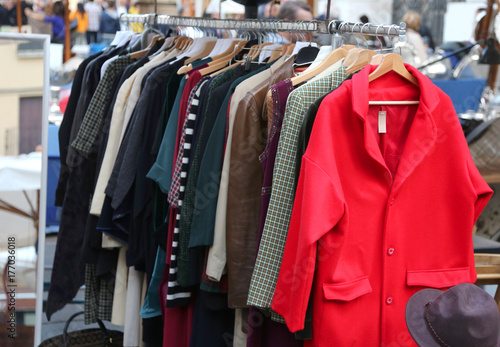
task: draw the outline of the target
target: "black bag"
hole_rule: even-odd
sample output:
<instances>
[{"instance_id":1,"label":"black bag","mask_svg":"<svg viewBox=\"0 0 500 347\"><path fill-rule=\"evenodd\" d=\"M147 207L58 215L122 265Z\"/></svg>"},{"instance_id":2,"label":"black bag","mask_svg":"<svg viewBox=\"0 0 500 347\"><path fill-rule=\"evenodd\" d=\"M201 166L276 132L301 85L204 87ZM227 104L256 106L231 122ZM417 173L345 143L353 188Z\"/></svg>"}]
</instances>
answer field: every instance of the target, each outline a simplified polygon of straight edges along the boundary
<instances>
[{"instance_id":1,"label":"black bag","mask_svg":"<svg viewBox=\"0 0 500 347\"><path fill-rule=\"evenodd\" d=\"M99 328L94 328L81 330L68 333L69 325L74 318L84 313L83 311L71 316L65 324L62 335L55 336L44 341L38 347L67 347L71 346L80 347L96 347L119 346L123 346L123 331L108 330L104 325L102 321L98 319Z\"/></svg>"}]
</instances>

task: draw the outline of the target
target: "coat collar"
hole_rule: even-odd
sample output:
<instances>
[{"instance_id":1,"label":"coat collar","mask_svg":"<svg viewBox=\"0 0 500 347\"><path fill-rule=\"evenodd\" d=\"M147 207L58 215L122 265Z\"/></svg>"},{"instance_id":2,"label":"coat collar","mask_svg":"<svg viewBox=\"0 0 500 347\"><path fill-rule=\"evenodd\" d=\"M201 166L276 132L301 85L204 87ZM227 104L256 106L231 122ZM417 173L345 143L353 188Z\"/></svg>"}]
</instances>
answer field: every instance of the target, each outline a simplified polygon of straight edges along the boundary
<instances>
[{"instance_id":1,"label":"coat collar","mask_svg":"<svg viewBox=\"0 0 500 347\"><path fill-rule=\"evenodd\" d=\"M354 112L364 123L364 144L367 151L386 171L387 180L392 189L394 194L415 169L431 151L436 141L437 129L433 116L433 112L439 104L439 98L436 92L436 88L429 79L412 66L404 64L408 71L417 78L420 87L415 87L394 73L389 73L370 83L367 76L378 66L368 65L352 78L352 103ZM370 97L374 100L419 100L420 102L407 137L404 149L394 178L390 172L381 153L375 136L366 118L368 113ZM384 88L384 92L380 93L381 88Z\"/></svg>"}]
</instances>

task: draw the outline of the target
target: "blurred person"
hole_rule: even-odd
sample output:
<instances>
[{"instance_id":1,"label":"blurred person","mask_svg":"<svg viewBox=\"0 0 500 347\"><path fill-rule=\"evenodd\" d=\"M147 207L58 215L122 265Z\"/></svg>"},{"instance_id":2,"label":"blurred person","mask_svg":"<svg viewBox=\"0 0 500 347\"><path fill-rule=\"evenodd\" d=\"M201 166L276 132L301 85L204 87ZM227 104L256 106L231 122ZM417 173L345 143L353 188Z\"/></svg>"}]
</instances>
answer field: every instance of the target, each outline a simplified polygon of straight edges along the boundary
<instances>
[{"instance_id":1,"label":"blurred person","mask_svg":"<svg viewBox=\"0 0 500 347\"><path fill-rule=\"evenodd\" d=\"M119 19L122 14L127 14L129 9L129 7L128 0L118 0L116 5L116 9ZM128 27L129 26L125 23L121 23L120 26L121 26L121 30L126 31Z\"/></svg>"},{"instance_id":2,"label":"blurred person","mask_svg":"<svg viewBox=\"0 0 500 347\"><path fill-rule=\"evenodd\" d=\"M130 14L140 14L140 5L137 0L136 1L132 1L132 5L129 7L128 12Z\"/></svg>"},{"instance_id":3,"label":"blurred person","mask_svg":"<svg viewBox=\"0 0 500 347\"><path fill-rule=\"evenodd\" d=\"M94 2L94 0L89 0L84 6L85 11L88 13L87 41L88 45L89 44L98 42L98 33L100 28L100 24L102 13L102 9L100 5Z\"/></svg>"},{"instance_id":4,"label":"blurred person","mask_svg":"<svg viewBox=\"0 0 500 347\"><path fill-rule=\"evenodd\" d=\"M270 4L269 17L267 18L272 19L276 19L278 15L280 9L281 3L280 1L272 0Z\"/></svg>"},{"instance_id":5,"label":"blurred person","mask_svg":"<svg viewBox=\"0 0 500 347\"><path fill-rule=\"evenodd\" d=\"M422 37L427 49L428 55L432 55L435 49L435 45L430 28L422 23L420 26L419 33Z\"/></svg>"},{"instance_id":6,"label":"blurred person","mask_svg":"<svg viewBox=\"0 0 500 347\"><path fill-rule=\"evenodd\" d=\"M64 15L65 15L65 8L62 1L57 1L53 3L51 12L50 14L48 10L45 14L43 13L36 13L30 8L26 8L25 11L26 16L40 21L52 23L51 43L59 43L63 44L64 42L66 30Z\"/></svg>"},{"instance_id":7,"label":"blurred person","mask_svg":"<svg viewBox=\"0 0 500 347\"><path fill-rule=\"evenodd\" d=\"M33 2L33 11L36 13L45 11L44 10L44 8L46 5L44 0L36 0L34 1Z\"/></svg>"},{"instance_id":8,"label":"blurred person","mask_svg":"<svg viewBox=\"0 0 500 347\"><path fill-rule=\"evenodd\" d=\"M9 0L6 5L6 8L9 12L9 20L12 26L17 26L17 1L15 0ZM22 25L27 25L27 16L25 10L28 9L32 10L33 9L32 5L28 4L25 0L21 1L21 15Z\"/></svg>"},{"instance_id":9,"label":"blurred person","mask_svg":"<svg viewBox=\"0 0 500 347\"><path fill-rule=\"evenodd\" d=\"M412 46L413 46L419 60L417 63L422 64L427 58L427 50L422 37L419 33L419 31L422 21L422 17L416 12L411 10L406 12L403 16L402 21L406 23L407 27L406 36L406 42Z\"/></svg>"},{"instance_id":10,"label":"blurred person","mask_svg":"<svg viewBox=\"0 0 500 347\"><path fill-rule=\"evenodd\" d=\"M105 11L108 7L108 4L106 0L97 0L97 2L101 8L103 10L101 11Z\"/></svg>"},{"instance_id":11,"label":"blurred person","mask_svg":"<svg viewBox=\"0 0 500 347\"><path fill-rule=\"evenodd\" d=\"M302 1L290 0L280 5L279 11L275 19L284 20L292 20L294 21L299 20L312 21L313 19L311 8L309 5ZM289 32L281 32L279 33L287 42L293 42L297 41L297 36L292 34ZM310 36L308 40L311 40Z\"/></svg>"},{"instance_id":12,"label":"blurred person","mask_svg":"<svg viewBox=\"0 0 500 347\"><path fill-rule=\"evenodd\" d=\"M132 30L137 33L140 33L144 31L144 24L142 23L129 23L126 30ZM141 13L140 9L140 5L137 0L132 0L131 4L128 10L129 15L130 14L139 14Z\"/></svg>"},{"instance_id":13,"label":"blurred person","mask_svg":"<svg viewBox=\"0 0 500 347\"><path fill-rule=\"evenodd\" d=\"M187 10L188 10L186 6L181 6L178 10L178 11L177 15L183 17L183 16L187 16Z\"/></svg>"},{"instance_id":14,"label":"blurred person","mask_svg":"<svg viewBox=\"0 0 500 347\"><path fill-rule=\"evenodd\" d=\"M118 12L116 10L115 0L109 0L107 9L103 13L101 18L100 27L101 39L101 43L108 45L112 42L115 35L117 31L120 31L120 24Z\"/></svg>"},{"instance_id":15,"label":"blurred person","mask_svg":"<svg viewBox=\"0 0 500 347\"><path fill-rule=\"evenodd\" d=\"M257 17L257 19L267 19L266 14L268 11L268 9L266 8L268 5L268 3L258 4Z\"/></svg>"},{"instance_id":16,"label":"blurred person","mask_svg":"<svg viewBox=\"0 0 500 347\"><path fill-rule=\"evenodd\" d=\"M77 22L77 26L73 35L75 39L75 45L86 45L86 34L88 26L88 13L85 11L83 3L77 3L77 11L72 11L69 16L69 20L72 21L76 19Z\"/></svg>"},{"instance_id":17,"label":"blurred person","mask_svg":"<svg viewBox=\"0 0 500 347\"><path fill-rule=\"evenodd\" d=\"M5 8L1 2L0 4L0 26L10 26L9 13L9 12L6 7Z\"/></svg>"},{"instance_id":18,"label":"blurred person","mask_svg":"<svg viewBox=\"0 0 500 347\"><path fill-rule=\"evenodd\" d=\"M128 13L129 5L127 0L118 0L116 4L116 11L117 11L119 15Z\"/></svg>"}]
</instances>

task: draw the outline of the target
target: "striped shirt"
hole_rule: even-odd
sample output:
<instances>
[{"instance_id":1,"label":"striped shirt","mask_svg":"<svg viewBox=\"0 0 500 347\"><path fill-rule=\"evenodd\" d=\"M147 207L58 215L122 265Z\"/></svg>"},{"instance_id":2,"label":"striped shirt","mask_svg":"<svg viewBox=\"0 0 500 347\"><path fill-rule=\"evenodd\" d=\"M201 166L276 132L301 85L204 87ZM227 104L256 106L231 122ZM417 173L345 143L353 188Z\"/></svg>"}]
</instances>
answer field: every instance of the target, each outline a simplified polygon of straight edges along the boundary
<instances>
[{"instance_id":1,"label":"striped shirt","mask_svg":"<svg viewBox=\"0 0 500 347\"><path fill-rule=\"evenodd\" d=\"M178 193L175 198L176 208L175 226L174 231L169 273L167 303L167 307L172 307L189 304L191 292L181 285L183 281L179 282L178 262L186 259L189 264L189 249L186 247L181 247L180 227L181 211L189 165L189 159L191 152L191 145L193 140L194 128L198 111L198 107L201 90L202 85L207 82L206 78L196 85L190 93L187 112L187 116L183 125L183 132L181 136L177 161L179 178L177 189ZM189 280L184 277L184 282ZM187 241L184 242L187 247Z\"/></svg>"}]
</instances>

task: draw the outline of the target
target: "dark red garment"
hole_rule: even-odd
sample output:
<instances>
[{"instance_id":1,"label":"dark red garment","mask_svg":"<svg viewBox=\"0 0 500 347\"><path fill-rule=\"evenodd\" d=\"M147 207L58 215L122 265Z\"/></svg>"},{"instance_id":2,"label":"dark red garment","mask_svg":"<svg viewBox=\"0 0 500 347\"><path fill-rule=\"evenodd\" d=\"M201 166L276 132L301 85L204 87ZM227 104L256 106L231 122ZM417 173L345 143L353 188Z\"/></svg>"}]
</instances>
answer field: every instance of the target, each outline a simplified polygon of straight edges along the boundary
<instances>
[{"instance_id":1,"label":"dark red garment","mask_svg":"<svg viewBox=\"0 0 500 347\"><path fill-rule=\"evenodd\" d=\"M181 99L177 132L177 137L174 155L174 161L173 165L175 165L176 157L177 159L178 148L183 129L184 121L187 115L187 109L189 97L191 91L194 87L201 79L203 77L199 71L204 65L194 69L187 73L189 77L185 86Z\"/></svg>"},{"instance_id":2,"label":"dark red garment","mask_svg":"<svg viewBox=\"0 0 500 347\"><path fill-rule=\"evenodd\" d=\"M271 319L270 312L264 311L254 307L250 307L248 317L247 347L303 347L303 340L299 340L295 339L294 334L289 331L286 325L280 322L276 322Z\"/></svg>"},{"instance_id":3,"label":"dark red garment","mask_svg":"<svg viewBox=\"0 0 500 347\"><path fill-rule=\"evenodd\" d=\"M272 187L272 183L274 168L274 164L275 160L286 106L286 102L289 95L294 89L291 79L286 79L271 87L273 106L273 113L266 146L263 152L259 157L262 166L263 174L263 179L261 197L261 214L259 232L259 243L262 236L266 217L271 197Z\"/></svg>"},{"instance_id":4,"label":"dark red garment","mask_svg":"<svg viewBox=\"0 0 500 347\"><path fill-rule=\"evenodd\" d=\"M463 282L474 283L476 278L472 239L472 228L477 218L493 193L475 167L450 98L414 67L405 66L418 80L419 88L391 71L369 83L368 76L377 67L369 65L325 98L319 109L302 165L280 273L271 308L284 317L291 332L302 329L311 288L313 299L313 339L305 342L305 346L415 346L406 327L405 308L408 299L416 292L425 288L445 289ZM368 106L369 100L420 100L419 105ZM387 133L379 132L380 111L386 111Z\"/></svg>"},{"instance_id":5,"label":"dark red garment","mask_svg":"<svg viewBox=\"0 0 500 347\"><path fill-rule=\"evenodd\" d=\"M191 333L191 329L193 321L194 299L192 297L189 306L170 307L166 308L166 300L168 288L168 283L169 265L167 265L163 274L162 283L159 288L161 310L164 323L163 332L163 347L189 347Z\"/></svg>"}]
</instances>

